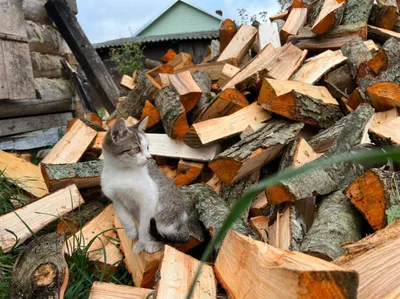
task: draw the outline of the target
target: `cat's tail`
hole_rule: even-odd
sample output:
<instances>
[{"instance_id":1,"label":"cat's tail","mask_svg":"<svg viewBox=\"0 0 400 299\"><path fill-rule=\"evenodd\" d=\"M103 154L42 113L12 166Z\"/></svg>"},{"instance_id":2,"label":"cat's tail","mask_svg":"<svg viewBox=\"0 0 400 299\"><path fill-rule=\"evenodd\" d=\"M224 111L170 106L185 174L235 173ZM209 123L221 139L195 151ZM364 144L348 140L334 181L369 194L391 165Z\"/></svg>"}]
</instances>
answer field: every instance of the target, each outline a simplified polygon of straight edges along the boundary
<instances>
[{"instance_id":1,"label":"cat's tail","mask_svg":"<svg viewBox=\"0 0 400 299\"><path fill-rule=\"evenodd\" d=\"M160 223L157 223L155 218L151 218L150 222L149 231L150 235L157 241L161 241L165 243L173 244L177 244L186 243L189 239L189 232L186 223L177 222L166 226Z\"/></svg>"}]
</instances>

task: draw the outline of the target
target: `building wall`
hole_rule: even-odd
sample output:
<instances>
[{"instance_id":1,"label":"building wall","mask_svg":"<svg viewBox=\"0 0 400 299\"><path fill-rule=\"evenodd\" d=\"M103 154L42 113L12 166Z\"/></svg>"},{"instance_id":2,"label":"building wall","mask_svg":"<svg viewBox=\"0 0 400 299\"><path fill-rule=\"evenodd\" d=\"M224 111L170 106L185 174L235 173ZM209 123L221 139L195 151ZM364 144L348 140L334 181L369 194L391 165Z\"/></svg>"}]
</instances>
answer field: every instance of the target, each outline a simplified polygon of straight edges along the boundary
<instances>
[{"instance_id":1,"label":"building wall","mask_svg":"<svg viewBox=\"0 0 400 299\"><path fill-rule=\"evenodd\" d=\"M167 11L144 30L137 35L140 36L149 36L190 32L218 30L221 22L220 20L193 7L182 2L177 2Z\"/></svg>"}]
</instances>

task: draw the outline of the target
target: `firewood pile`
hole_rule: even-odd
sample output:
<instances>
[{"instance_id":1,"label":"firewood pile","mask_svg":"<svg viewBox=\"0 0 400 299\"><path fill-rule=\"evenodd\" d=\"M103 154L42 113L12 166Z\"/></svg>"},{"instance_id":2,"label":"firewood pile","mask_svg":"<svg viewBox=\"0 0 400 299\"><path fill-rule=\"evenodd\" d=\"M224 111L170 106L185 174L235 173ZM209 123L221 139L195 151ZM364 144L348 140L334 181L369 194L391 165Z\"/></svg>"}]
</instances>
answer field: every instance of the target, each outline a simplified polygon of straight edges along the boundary
<instances>
[{"instance_id":1,"label":"firewood pile","mask_svg":"<svg viewBox=\"0 0 400 299\"><path fill-rule=\"evenodd\" d=\"M68 281L68 271L62 254L70 255L77 246L72 231L78 231L87 244L92 240L88 254L91 262L113 269L122 262L131 274L135 287L96 282L91 289L91 298L121 298L129 294L145 299L151 293L156 298L185 298L207 242L218 232L231 209L246 191L263 179L285 169L295 168L310 162L374 147L400 144L400 119L397 108L400 104L400 40L397 0L347 0L294 0L289 10L270 18L271 23L237 26L229 18L221 24L219 49L209 47L209 54L201 64L194 65L190 55L169 50L161 59L163 63L146 59L145 68L122 78L121 84L130 90L128 95L120 100L115 111L103 121L94 115L69 121L66 134L37 166L7 152L0 152L0 166L7 165L3 175L14 180L31 198L31 203L0 217L0 247L5 252L22 243L59 216L57 231L69 236L66 240L58 235L45 235L30 243L15 267L14 277L26 282L16 287L15 294L28 292L26 285L33 281L38 289L62 297ZM235 298L394 298L398 296L400 228L394 212L399 206L400 177L396 163L379 164L372 162L363 164L348 162L325 166L271 186L256 196L244 215L237 220L223 241L216 246L213 258L205 265L195 289L195 298L213 298L228 296ZM85 204L86 196L99 189L103 161L101 154L103 138L116 119L123 117L131 125L148 116L147 134L150 152L159 168L182 189L193 208L192 234L189 243L165 247L161 252L137 254L131 250L135 242L128 238L111 205L99 205L96 201ZM21 263L31 255L35 257L35 263ZM81 215L78 220L73 212L78 206ZM49 253L34 256L40 249ZM34 178L21 183L21 177Z\"/></svg>"}]
</instances>

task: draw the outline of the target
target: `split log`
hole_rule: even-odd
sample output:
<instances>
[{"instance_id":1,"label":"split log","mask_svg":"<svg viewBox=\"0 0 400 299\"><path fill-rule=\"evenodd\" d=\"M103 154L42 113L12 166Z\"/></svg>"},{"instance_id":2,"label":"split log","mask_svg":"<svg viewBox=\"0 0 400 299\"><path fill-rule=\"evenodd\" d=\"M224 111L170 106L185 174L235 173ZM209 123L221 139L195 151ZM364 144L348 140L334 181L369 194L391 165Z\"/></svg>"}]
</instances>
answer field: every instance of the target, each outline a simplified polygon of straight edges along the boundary
<instances>
[{"instance_id":1,"label":"split log","mask_svg":"<svg viewBox=\"0 0 400 299\"><path fill-rule=\"evenodd\" d=\"M400 115L399 111L395 108L388 111L374 113L373 117L372 118L372 123L369 129L374 129L381 125L385 124L399 117Z\"/></svg>"},{"instance_id":2,"label":"split log","mask_svg":"<svg viewBox=\"0 0 400 299\"><path fill-rule=\"evenodd\" d=\"M160 121L161 120L160 115L158 111L153 105L151 102L147 101L146 101L144 106L142 114L140 119L142 120L143 119L146 117L148 117L148 121L146 126L146 130L147 129L151 128L157 125Z\"/></svg>"},{"instance_id":3,"label":"split log","mask_svg":"<svg viewBox=\"0 0 400 299\"><path fill-rule=\"evenodd\" d=\"M64 238L63 234L51 233L39 237L28 244L26 248L20 253L13 267L12 280L10 288L11 294L10 298L63 298L68 284L68 267L62 250Z\"/></svg>"},{"instance_id":4,"label":"split log","mask_svg":"<svg viewBox=\"0 0 400 299\"><path fill-rule=\"evenodd\" d=\"M175 184L179 186L184 186L188 185L192 183L198 178L202 171L204 167L204 164L200 163L184 161L185 160L180 160L178 164L177 171L175 179Z\"/></svg>"},{"instance_id":5,"label":"split log","mask_svg":"<svg viewBox=\"0 0 400 299\"><path fill-rule=\"evenodd\" d=\"M377 169L372 169L351 183L345 192L346 196L350 199L354 206L358 209L374 230L383 229L388 223L386 211L390 209L391 206L397 204L397 200L396 193L399 187L400 179L398 173L394 173Z\"/></svg>"},{"instance_id":6,"label":"split log","mask_svg":"<svg viewBox=\"0 0 400 299\"><path fill-rule=\"evenodd\" d=\"M393 31L377 27L372 25L368 25L368 36L369 38L374 40L374 41L383 43L387 41L388 39L393 38L397 39L398 41L400 38L400 33Z\"/></svg>"},{"instance_id":7,"label":"split log","mask_svg":"<svg viewBox=\"0 0 400 299\"><path fill-rule=\"evenodd\" d=\"M250 226L253 230L263 242L268 242L269 237L268 234L269 221L269 217L265 216L256 216L258 217L253 217L249 219L249 224Z\"/></svg>"},{"instance_id":8,"label":"split log","mask_svg":"<svg viewBox=\"0 0 400 299\"><path fill-rule=\"evenodd\" d=\"M372 58L368 61L368 68L376 75L378 75L383 71L387 70L388 66L388 58L384 50L379 50L377 54Z\"/></svg>"},{"instance_id":9,"label":"split log","mask_svg":"<svg viewBox=\"0 0 400 299\"><path fill-rule=\"evenodd\" d=\"M227 64L231 64L231 60L226 60L228 61L215 62L200 64L189 66L187 66L175 72L176 73L184 72L185 71L190 71L194 77L195 71L199 71L208 73L212 80L214 81L218 80L225 65Z\"/></svg>"},{"instance_id":10,"label":"split log","mask_svg":"<svg viewBox=\"0 0 400 299\"><path fill-rule=\"evenodd\" d=\"M100 299L123 298L142 299L147 298L153 291L152 289L148 289L142 288L123 285L119 285L112 283L99 282L95 281L92 285L91 291L90 292L89 299Z\"/></svg>"},{"instance_id":11,"label":"split log","mask_svg":"<svg viewBox=\"0 0 400 299\"><path fill-rule=\"evenodd\" d=\"M341 49L344 55L348 58L347 63L350 69L351 74L355 79L358 74L360 65L367 62L372 58L371 54L361 38L355 38L349 42L344 45Z\"/></svg>"},{"instance_id":12,"label":"split log","mask_svg":"<svg viewBox=\"0 0 400 299\"><path fill-rule=\"evenodd\" d=\"M380 82L374 84L367 88L367 93L371 101L371 105L378 111L385 111L389 110L393 108L400 107L400 87L397 83L391 82Z\"/></svg>"},{"instance_id":13,"label":"split log","mask_svg":"<svg viewBox=\"0 0 400 299\"><path fill-rule=\"evenodd\" d=\"M400 146L400 135L398 131L398 130L400 123L400 117L398 117L388 122L374 128L370 128L369 131L369 135L371 140L376 144L383 146L390 146L394 145L396 146Z\"/></svg>"},{"instance_id":14,"label":"split log","mask_svg":"<svg viewBox=\"0 0 400 299\"><path fill-rule=\"evenodd\" d=\"M270 203L276 204L288 201L294 202L309 197L319 195L326 195L340 189L344 182L350 178L349 184L352 180L351 178L360 171L361 165L346 162L327 166L316 169L311 172L304 173L294 178L282 182L278 185L266 188L266 195ZM366 125L373 114L373 109L367 105L361 105L352 113L348 117L342 130L331 147L320 159L326 159L335 155L342 154L350 151L352 147L360 145Z\"/></svg>"},{"instance_id":15,"label":"split log","mask_svg":"<svg viewBox=\"0 0 400 299\"><path fill-rule=\"evenodd\" d=\"M43 54L58 55L60 54L60 40L62 39L60 34L53 26L44 24L38 24L34 22L30 21L26 21L26 28L29 44L29 48L31 52L38 52Z\"/></svg>"},{"instance_id":16,"label":"split log","mask_svg":"<svg viewBox=\"0 0 400 299\"><path fill-rule=\"evenodd\" d=\"M278 13L270 17L269 18L270 22L272 22L276 20L286 20L287 16L288 18L289 12L290 11L286 10L285 11Z\"/></svg>"},{"instance_id":17,"label":"split log","mask_svg":"<svg viewBox=\"0 0 400 299\"><path fill-rule=\"evenodd\" d=\"M171 298L182 299L186 298L188 292L197 270L201 262L169 246L165 246L164 255L161 263L158 282L157 282L155 298ZM208 265L204 265L201 273L197 281L192 298L217 298L217 290L216 281L212 267Z\"/></svg>"},{"instance_id":18,"label":"split log","mask_svg":"<svg viewBox=\"0 0 400 299\"><path fill-rule=\"evenodd\" d=\"M34 78L34 81L37 97L42 100L46 100L55 99L53 100L71 99L73 96L73 89L69 80L63 79Z\"/></svg>"},{"instance_id":19,"label":"split log","mask_svg":"<svg viewBox=\"0 0 400 299\"><path fill-rule=\"evenodd\" d=\"M125 87L131 90L135 87L135 81L133 77L125 75L124 74L121 80L120 85Z\"/></svg>"},{"instance_id":20,"label":"split log","mask_svg":"<svg viewBox=\"0 0 400 299\"><path fill-rule=\"evenodd\" d=\"M45 7L49 15L57 27L85 73L89 82L95 89L97 94L106 110L110 113L114 112L116 103L119 96L119 91L113 80L93 46L92 46L78 22L77 18L73 14L71 10L65 1L51 0L46 2Z\"/></svg>"},{"instance_id":21,"label":"split log","mask_svg":"<svg viewBox=\"0 0 400 299\"><path fill-rule=\"evenodd\" d=\"M240 134L240 138L241 140L252 134L257 131L265 127L266 124L264 123L253 123L246 127L246 129Z\"/></svg>"},{"instance_id":22,"label":"split log","mask_svg":"<svg viewBox=\"0 0 400 299\"><path fill-rule=\"evenodd\" d=\"M220 42L220 46L219 53L221 54L225 49L234 37L236 34L238 30L237 31L236 23L230 19L225 19L221 24L219 31Z\"/></svg>"},{"instance_id":23,"label":"split log","mask_svg":"<svg viewBox=\"0 0 400 299\"><path fill-rule=\"evenodd\" d=\"M272 44L273 46L277 48L281 46L280 33L277 22L269 23L266 22L259 25L257 39L259 40L254 44L257 45L259 49L258 53L265 48L268 44Z\"/></svg>"},{"instance_id":24,"label":"split log","mask_svg":"<svg viewBox=\"0 0 400 299\"><path fill-rule=\"evenodd\" d=\"M306 60L299 70L292 76L291 80L296 81L302 82L310 84L316 84L322 77L333 69L343 64L347 61L347 58L343 55L341 51L335 51L335 52L328 50L310 59Z\"/></svg>"},{"instance_id":25,"label":"split log","mask_svg":"<svg viewBox=\"0 0 400 299\"><path fill-rule=\"evenodd\" d=\"M242 61L244 57L248 52L252 45L256 36L257 29L249 25L243 24L238 31L234 36L226 47L221 53L217 61L222 61L232 59L232 64L235 66L239 66Z\"/></svg>"},{"instance_id":26,"label":"split log","mask_svg":"<svg viewBox=\"0 0 400 299\"><path fill-rule=\"evenodd\" d=\"M240 71L240 68L234 66L229 64L225 64L218 80L218 84L221 88Z\"/></svg>"},{"instance_id":27,"label":"split log","mask_svg":"<svg viewBox=\"0 0 400 299\"><path fill-rule=\"evenodd\" d=\"M31 52L31 56L33 72L34 78L44 77L52 79L53 78L58 78L62 77L63 67L62 63L63 57L58 56L43 54L35 52ZM64 98L72 97L72 91L71 96L65 95Z\"/></svg>"},{"instance_id":28,"label":"split log","mask_svg":"<svg viewBox=\"0 0 400 299\"><path fill-rule=\"evenodd\" d=\"M370 24L388 30L392 30L397 22L398 17L397 12L398 12L397 1L395 0L377 0L378 3L373 6L370 16L369 20Z\"/></svg>"},{"instance_id":29,"label":"split log","mask_svg":"<svg viewBox=\"0 0 400 299\"><path fill-rule=\"evenodd\" d=\"M350 107L351 109L355 110L360 104L364 103L368 103L366 99L365 94L360 87L357 87L350 95L347 101L346 100L346 105Z\"/></svg>"},{"instance_id":30,"label":"split log","mask_svg":"<svg viewBox=\"0 0 400 299\"><path fill-rule=\"evenodd\" d=\"M358 278L356 271L347 270L328 262L297 252L291 252L273 247L265 243L254 241L235 232L230 231L225 239L215 264L216 276L232 298L242 298L246 295L250 298L300 298L304 297L311 298L355 298L357 294ZM264 275L250 275L258 268Z\"/></svg>"},{"instance_id":31,"label":"split log","mask_svg":"<svg viewBox=\"0 0 400 299\"><path fill-rule=\"evenodd\" d=\"M81 120L77 120L68 133L66 133L63 137L50 151L47 155L42 161L42 163L47 164L61 164L74 163L78 162L89 146L95 138L98 132L88 126L83 122Z\"/></svg>"},{"instance_id":32,"label":"split log","mask_svg":"<svg viewBox=\"0 0 400 299\"><path fill-rule=\"evenodd\" d=\"M399 294L400 290L398 283L399 275L397 269L399 261L398 249L400 244L400 239L398 238L400 231L400 222L396 221L395 223L355 243L343 245L347 253L335 261L336 264L350 271L356 271L359 275L358 298L365 298L369 299L378 298L390 298Z\"/></svg>"},{"instance_id":33,"label":"split log","mask_svg":"<svg viewBox=\"0 0 400 299\"><path fill-rule=\"evenodd\" d=\"M192 199L195 203L195 207L198 213L198 217L207 229L211 236L212 237L219 232L225 219L229 215L230 210L223 200L212 188L207 185L201 184L195 184L187 187L184 190L188 197ZM254 236L247 222L242 219L238 219L233 223L232 229L242 234L247 235ZM217 244L216 248L217 252L222 244Z\"/></svg>"},{"instance_id":34,"label":"split log","mask_svg":"<svg viewBox=\"0 0 400 299\"><path fill-rule=\"evenodd\" d=\"M289 81L284 81L269 79L265 79L262 86L258 99L258 104L268 111L276 113L296 121L300 121L322 128L327 128L331 126L343 116L337 101L333 98L325 87L315 86L301 82Z\"/></svg>"},{"instance_id":35,"label":"split log","mask_svg":"<svg viewBox=\"0 0 400 299\"><path fill-rule=\"evenodd\" d=\"M269 113L255 103L250 105L239 110L231 115L218 118L215 118L193 124L189 131L182 140L191 147L198 148L204 145L239 134L251 124L265 122L271 119L272 117Z\"/></svg>"},{"instance_id":36,"label":"split log","mask_svg":"<svg viewBox=\"0 0 400 299\"><path fill-rule=\"evenodd\" d=\"M170 75L169 79L171 84L175 89L185 110L186 113L190 112L197 104L202 94L202 89L199 87L189 71L185 71L174 75Z\"/></svg>"},{"instance_id":37,"label":"split log","mask_svg":"<svg viewBox=\"0 0 400 299\"><path fill-rule=\"evenodd\" d=\"M271 120L264 128L245 138L217 156L209 164L209 166L227 186L235 182L258 169L269 162L276 158L283 147L297 135L304 125L301 123L294 123L284 120Z\"/></svg>"},{"instance_id":38,"label":"split log","mask_svg":"<svg viewBox=\"0 0 400 299\"><path fill-rule=\"evenodd\" d=\"M103 204L98 201L94 201L85 204L81 206L73 211L69 213L64 215L63 217L58 220L56 232L63 233L69 236L79 231L83 226L101 213L105 208Z\"/></svg>"},{"instance_id":39,"label":"split log","mask_svg":"<svg viewBox=\"0 0 400 299\"><path fill-rule=\"evenodd\" d=\"M300 29L297 36L290 36L287 40L297 47L301 49L306 49L315 52L329 50L336 50L340 49L343 45L357 37L361 37L363 40L367 40L367 27L365 23L359 23L355 24L345 25L340 25L328 32L323 35L319 36L312 32L310 27L304 27Z\"/></svg>"},{"instance_id":40,"label":"split log","mask_svg":"<svg viewBox=\"0 0 400 299\"><path fill-rule=\"evenodd\" d=\"M169 137L173 138L182 139L189 130L189 126L187 120L185 110L180 100L180 97L176 90L171 86L168 86L161 89L155 101L155 105L159 112L162 123L166 133Z\"/></svg>"},{"instance_id":41,"label":"split log","mask_svg":"<svg viewBox=\"0 0 400 299\"><path fill-rule=\"evenodd\" d=\"M249 212L249 216L252 217L256 217L265 215L263 211L268 207L268 201L266 197L265 192L261 192L261 193L257 195L253 201L250 206Z\"/></svg>"},{"instance_id":42,"label":"split log","mask_svg":"<svg viewBox=\"0 0 400 299\"><path fill-rule=\"evenodd\" d=\"M75 184L79 189L89 188L97 186L100 186L100 176L103 169L103 161L93 160L94 161L81 162L77 163L61 164L47 164L41 163L40 167L42 171L43 177L49 190L52 192L58 190L67 186L71 184Z\"/></svg>"},{"instance_id":43,"label":"split log","mask_svg":"<svg viewBox=\"0 0 400 299\"><path fill-rule=\"evenodd\" d=\"M161 88L161 84L159 75L162 74L173 74L174 69L173 68L171 65L166 64L162 64L157 67L147 72L146 74L148 78L155 87L159 89Z\"/></svg>"},{"instance_id":44,"label":"split log","mask_svg":"<svg viewBox=\"0 0 400 299\"><path fill-rule=\"evenodd\" d=\"M211 90L212 80L210 76L207 72L201 71L196 71L192 74L194 80L200 88L202 92L202 93L198 102L196 106L193 108L192 113L192 119L196 120L204 111L212 101L212 98L210 94Z\"/></svg>"},{"instance_id":45,"label":"split log","mask_svg":"<svg viewBox=\"0 0 400 299\"><path fill-rule=\"evenodd\" d=\"M159 166L158 168L172 181L174 181L177 174L177 172L176 167L165 165L163 166Z\"/></svg>"},{"instance_id":46,"label":"split log","mask_svg":"<svg viewBox=\"0 0 400 299\"><path fill-rule=\"evenodd\" d=\"M172 49L168 49L167 53L163 56L162 55L161 60L167 63L173 59L177 56L177 53Z\"/></svg>"},{"instance_id":47,"label":"split log","mask_svg":"<svg viewBox=\"0 0 400 299\"><path fill-rule=\"evenodd\" d=\"M144 58L143 63L143 64L146 68L152 70L150 69L154 69L158 67L163 64L159 61L153 60L154 59Z\"/></svg>"},{"instance_id":48,"label":"split log","mask_svg":"<svg viewBox=\"0 0 400 299\"><path fill-rule=\"evenodd\" d=\"M213 176L206 182L206 186L207 185L210 187L219 195L221 187L222 187L222 183L220 179L219 179L217 175L213 174Z\"/></svg>"},{"instance_id":49,"label":"split log","mask_svg":"<svg viewBox=\"0 0 400 299\"><path fill-rule=\"evenodd\" d=\"M318 16L313 24L312 31L317 34L320 35L325 33L341 23L342 20L346 2L341 0L325 0Z\"/></svg>"},{"instance_id":50,"label":"split log","mask_svg":"<svg viewBox=\"0 0 400 299\"><path fill-rule=\"evenodd\" d=\"M368 23L369 16L370 16L374 1L372 0L348 0L346 6L343 16L342 23L340 24L344 25L348 25L360 23Z\"/></svg>"},{"instance_id":51,"label":"split log","mask_svg":"<svg viewBox=\"0 0 400 299\"><path fill-rule=\"evenodd\" d=\"M48 224L56 220L57 216L62 216L84 203L79 191L75 185L71 185L67 187L19 209L4 215L0 217L0 246L4 252L8 252L13 248L15 244L20 245L31 236L31 230L34 234L39 231ZM14 235L7 231L12 231L15 235ZM24 220L23 224L20 219ZM31 228L29 231L27 227Z\"/></svg>"},{"instance_id":52,"label":"split log","mask_svg":"<svg viewBox=\"0 0 400 299\"><path fill-rule=\"evenodd\" d=\"M305 8L293 8L290 12L285 24L280 32L280 37L282 41L282 42L286 42L288 37L291 35L297 35L299 29L305 25L307 20L307 9Z\"/></svg>"},{"instance_id":53,"label":"split log","mask_svg":"<svg viewBox=\"0 0 400 299\"><path fill-rule=\"evenodd\" d=\"M168 65L170 65L173 67L173 71L176 72L186 67L191 66L193 65L192 58L193 57L189 54L181 52L168 62Z\"/></svg>"},{"instance_id":54,"label":"split log","mask_svg":"<svg viewBox=\"0 0 400 299\"><path fill-rule=\"evenodd\" d=\"M152 100L155 93L157 89L153 85L148 78L144 72L139 71L135 88L130 91L124 100L116 111L111 115L110 119L115 119L121 117L125 119L131 116L135 118L140 119L141 115L142 115L146 100Z\"/></svg>"},{"instance_id":55,"label":"split log","mask_svg":"<svg viewBox=\"0 0 400 299\"><path fill-rule=\"evenodd\" d=\"M9 153L4 152L0 150L0 171L4 177L11 180L15 184L19 187L33 196L37 198L40 198L50 193L45 183L39 167L28 162L21 158L16 157Z\"/></svg>"},{"instance_id":56,"label":"split log","mask_svg":"<svg viewBox=\"0 0 400 299\"><path fill-rule=\"evenodd\" d=\"M212 100L211 104L204 109L202 114L200 114L196 120L197 122L205 121L214 118L231 115L244 107L248 106L248 102L242 93L241 93L235 89L226 89L219 94Z\"/></svg>"},{"instance_id":57,"label":"split log","mask_svg":"<svg viewBox=\"0 0 400 299\"><path fill-rule=\"evenodd\" d=\"M268 226L268 244L277 248L294 251L299 251L305 235L306 231L306 225L303 216L300 214L295 205L288 205L281 210L277 212L276 220Z\"/></svg>"},{"instance_id":58,"label":"split log","mask_svg":"<svg viewBox=\"0 0 400 299\"><path fill-rule=\"evenodd\" d=\"M114 230L114 218L116 214L113 205L110 205L97 216L88 223L79 231L66 240L65 247L65 253L71 256L76 250L85 248L91 241L92 243L87 251L89 260L98 263L103 269L112 268L116 268L123 259L122 252L118 249L115 241L116 237L116 233ZM80 238L78 243L77 238Z\"/></svg>"}]
</instances>

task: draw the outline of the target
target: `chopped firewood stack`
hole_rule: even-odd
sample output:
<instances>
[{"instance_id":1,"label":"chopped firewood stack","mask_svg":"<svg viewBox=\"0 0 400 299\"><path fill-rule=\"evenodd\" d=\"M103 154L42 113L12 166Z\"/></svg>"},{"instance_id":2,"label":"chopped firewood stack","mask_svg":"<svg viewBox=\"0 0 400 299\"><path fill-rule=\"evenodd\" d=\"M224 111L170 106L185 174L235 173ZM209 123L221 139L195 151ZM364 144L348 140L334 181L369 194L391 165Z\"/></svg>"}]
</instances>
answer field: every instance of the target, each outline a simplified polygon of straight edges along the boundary
<instances>
[{"instance_id":1,"label":"chopped firewood stack","mask_svg":"<svg viewBox=\"0 0 400 299\"><path fill-rule=\"evenodd\" d=\"M154 291L154 298L185 298L199 262L195 257L200 257L208 240L217 234L233 207L252 186L276 173L333 157L386 146L400 146L400 117L397 110L400 106L400 31L397 1L347 0L295 0L288 11L271 17L271 22L256 27L244 24L238 28L229 18L220 25L220 50L197 65L190 54L168 50L159 62L147 61L148 68L137 70L133 76L123 76L121 84L130 90L112 115L100 126L86 119L75 119L65 135L37 166L9 154L0 152L0 167L6 168L3 175L17 181L27 175L34 176L38 181L18 185L34 199L32 203L0 217L0 246L5 253L14 247L16 236L19 244L51 222L50 214L58 214L88 241L95 238L90 249L104 251L106 258L89 252L89 259L101 267L125 266L131 274L135 287L123 287L102 283L93 284L91 298L135 294L141 298ZM217 244L194 289L194 298L215 298L222 296L239 298L395 298L399 292L395 267L400 261L398 253L400 218L400 171L396 161L370 162L364 163L346 162L327 165L270 186L257 195L223 240ZM185 244L168 244L160 252L136 254L131 248L136 242L128 238L111 204L85 217L86 225L76 224L69 212L80 205L85 208L81 192L99 187L103 162L101 154L103 138L116 119L123 118L131 125L146 117L150 117L146 132L153 161L185 194L185 205L190 206L190 240ZM71 235L64 243L64 253L69 254L76 246ZM32 232L19 222L19 217L32 227ZM71 234L70 230L61 225L60 231ZM61 285L54 293L62 293ZM50 263L44 256L43 263ZM39 216L28 216L40 212Z\"/></svg>"}]
</instances>

